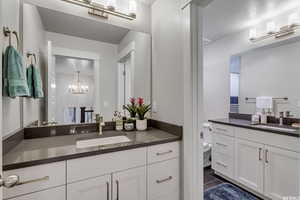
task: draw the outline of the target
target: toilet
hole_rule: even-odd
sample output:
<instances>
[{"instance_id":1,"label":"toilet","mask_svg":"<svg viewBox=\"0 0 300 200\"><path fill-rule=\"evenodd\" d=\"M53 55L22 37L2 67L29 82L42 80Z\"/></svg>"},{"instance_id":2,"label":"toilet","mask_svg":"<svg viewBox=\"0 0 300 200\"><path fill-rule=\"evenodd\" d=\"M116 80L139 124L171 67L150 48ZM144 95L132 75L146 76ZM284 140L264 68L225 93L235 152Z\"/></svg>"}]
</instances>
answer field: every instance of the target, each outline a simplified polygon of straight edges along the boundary
<instances>
[{"instance_id":1,"label":"toilet","mask_svg":"<svg viewBox=\"0 0 300 200\"><path fill-rule=\"evenodd\" d=\"M211 127L210 123L203 123L203 135L204 139L203 144L203 164L204 168L211 166L211 158L212 146L211 131Z\"/></svg>"}]
</instances>

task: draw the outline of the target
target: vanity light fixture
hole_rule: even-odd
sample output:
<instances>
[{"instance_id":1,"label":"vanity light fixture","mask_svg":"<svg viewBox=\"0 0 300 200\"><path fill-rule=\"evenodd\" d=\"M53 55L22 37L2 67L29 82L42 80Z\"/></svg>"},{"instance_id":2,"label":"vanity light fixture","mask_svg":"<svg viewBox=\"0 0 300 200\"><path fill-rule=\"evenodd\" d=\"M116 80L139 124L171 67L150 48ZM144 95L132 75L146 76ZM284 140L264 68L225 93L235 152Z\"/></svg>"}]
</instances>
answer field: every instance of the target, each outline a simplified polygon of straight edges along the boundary
<instances>
[{"instance_id":1,"label":"vanity light fixture","mask_svg":"<svg viewBox=\"0 0 300 200\"><path fill-rule=\"evenodd\" d=\"M252 42L256 42L271 38L278 39L291 35L296 33L296 30L300 29L299 17L298 13L293 13L289 16L288 20L288 24L284 26L283 26L278 29L275 22L273 21L268 22L267 25L266 30L267 28L266 34L259 36L257 36L256 29L254 28L250 29L249 34L249 40Z\"/></svg>"},{"instance_id":2,"label":"vanity light fixture","mask_svg":"<svg viewBox=\"0 0 300 200\"><path fill-rule=\"evenodd\" d=\"M267 23L267 33L270 34L274 34L277 30L276 29L276 25L274 21L271 21Z\"/></svg>"},{"instance_id":3,"label":"vanity light fixture","mask_svg":"<svg viewBox=\"0 0 300 200\"><path fill-rule=\"evenodd\" d=\"M107 9L111 11L115 11L116 9L116 0L107 0L106 7Z\"/></svg>"},{"instance_id":4,"label":"vanity light fixture","mask_svg":"<svg viewBox=\"0 0 300 200\"><path fill-rule=\"evenodd\" d=\"M88 10L89 14L101 17L107 19L109 14L115 16L129 20L133 20L136 19L136 0L129 0L129 8L131 8L135 11L133 12L131 12L131 10L129 14L117 11L116 4L116 0L108 0L105 6L99 3L94 0L61 0L72 4L73 4L90 9Z\"/></svg>"},{"instance_id":5,"label":"vanity light fixture","mask_svg":"<svg viewBox=\"0 0 300 200\"><path fill-rule=\"evenodd\" d=\"M292 26L299 25L299 14L297 13L291 13L293 14L289 15L288 24L288 26Z\"/></svg>"},{"instance_id":6,"label":"vanity light fixture","mask_svg":"<svg viewBox=\"0 0 300 200\"><path fill-rule=\"evenodd\" d=\"M137 5L136 1L134 0L129 0L129 15L135 18L136 17Z\"/></svg>"},{"instance_id":7,"label":"vanity light fixture","mask_svg":"<svg viewBox=\"0 0 300 200\"><path fill-rule=\"evenodd\" d=\"M256 28L252 28L251 30L250 28L249 36L250 40L254 40L257 36L257 32Z\"/></svg>"},{"instance_id":8,"label":"vanity light fixture","mask_svg":"<svg viewBox=\"0 0 300 200\"><path fill-rule=\"evenodd\" d=\"M84 94L88 93L89 89L89 87L88 86L81 83L80 78L80 71L75 72L77 73L77 76L75 81L74 79L74 83L70 85L69 84L69 88L68 86L70 92L73 94Z\"/></svg>"}]
</instances>

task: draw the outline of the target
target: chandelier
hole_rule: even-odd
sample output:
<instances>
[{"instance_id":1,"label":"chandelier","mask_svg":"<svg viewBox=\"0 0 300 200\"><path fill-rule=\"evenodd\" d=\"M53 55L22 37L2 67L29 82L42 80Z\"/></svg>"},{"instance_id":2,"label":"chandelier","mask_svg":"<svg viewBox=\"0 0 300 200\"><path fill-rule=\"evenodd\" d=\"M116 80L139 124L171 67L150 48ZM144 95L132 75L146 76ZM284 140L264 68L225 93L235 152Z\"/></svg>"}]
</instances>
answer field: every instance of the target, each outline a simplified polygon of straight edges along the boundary
<instances>
[{"instance_id":1,"label":"chandelier","mask_svg":"<svg viewBox=\"0 0 300 200\"><path fill-rule=\"evenodd\" d=\"M88 93L89 89L88 85L85 85L81 83L80 78L80 71L77 71L76 74L77 75L76 78L75 78L73 83L69 85L69 91L73 94L84 94Z\"/></svg>"}]
</instances>

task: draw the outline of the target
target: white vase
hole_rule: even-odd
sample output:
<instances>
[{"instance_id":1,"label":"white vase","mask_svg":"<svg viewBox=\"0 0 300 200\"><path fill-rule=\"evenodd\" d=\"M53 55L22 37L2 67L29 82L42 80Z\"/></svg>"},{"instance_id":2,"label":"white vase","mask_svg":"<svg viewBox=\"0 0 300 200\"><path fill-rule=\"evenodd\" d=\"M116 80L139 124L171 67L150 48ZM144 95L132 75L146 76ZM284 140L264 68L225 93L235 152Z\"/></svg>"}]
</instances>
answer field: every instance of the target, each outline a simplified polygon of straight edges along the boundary
<instances>
[{"instance_id":1,"label":"white vase","mask_svg":"<svg viewBox=\"0 0 300 200\"><path fill-rule=\"evenodd\" d=\"M137 118L136 123L136 129L139 131L145 131L147 128L147 119L142 120L138 120Z\"/></svg>"}]
</instances>

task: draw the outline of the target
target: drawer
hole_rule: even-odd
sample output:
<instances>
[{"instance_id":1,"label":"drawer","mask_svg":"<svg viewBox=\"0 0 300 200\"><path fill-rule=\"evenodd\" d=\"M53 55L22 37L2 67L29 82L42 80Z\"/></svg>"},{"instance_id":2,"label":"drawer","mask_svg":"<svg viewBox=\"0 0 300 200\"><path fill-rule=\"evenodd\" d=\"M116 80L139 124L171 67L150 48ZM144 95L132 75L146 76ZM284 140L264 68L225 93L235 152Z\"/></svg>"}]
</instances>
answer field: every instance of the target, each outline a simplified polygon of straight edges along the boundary
<instances>
[{"instance_id":1,"label":"drawer","mask_svg":"<svg viewBox=\"0 0 300 200\"><path fill-rule=\"evenodd\" d=\"M262 131L252 130L244 128L236 128L235 133L236 131L236 137L242 139L262 144L267 144L265 145L273 146L300 153L300 147L299 142L300 144L300 140L298 137L294 137L282 135L270 132L266 132Z\"/></svg>"},{"instance_id":2,"label":"drawer","mask_svg":"<svg viewBox=\"0 0 300 200\"><path fill-rule=\"evenodd\" d=\"M219 134L221 134L233 137L235 136L234 129L234 127L225 125L218 124L214 123L212 127L213 127L213 132Z\"/></svg>"},{"instance_id":3,"label":"drawer","mask_svg":"<svg viewBox=\"0 0 300 200\"><path fill-rule=\"evenodd\" d=\"M219 153L213 153L212 158L212 168L216 171L228 177L233 179L234 177L234 165L233 158L230 157L226 155Z\"/></svg>"},{"instance_id":4,"label":"drawer","mask_svg":"<svg viewBox=\"0 0 300 200\"><path fill-rule=\"evenodd\" d=\"M174 143L169 143L158 145L150 146L148 149L148 164L149 164L166 160L179 157L180 153L180 143L178 142L172 142Z\"/></svg>"},{"instance_id":5,"label":"drawer","mask_svg":"<svg viewBox=\"0 0 300 200\"><path fill-rule=\"evenodd\" d=\"M66 200L66 190L65 186L60 186L62 187L59 187L43 191L30 194L18 197L9 200Z\"/></svg>"},{"instance_id":6,"label":"drawer","mask_svg":"<svg viewBox=\"0 0 300 200\"><path fill-rule=\"evenodd\" d=\"M213 134L213 151L216 152L224 154L231 157L234 157L234 138L228 136L217 134Z\"/></svg>"},{"instance_id":7,"label":"drawer","mask_svg":"<svg viewBox=\"0 0 300 200\"><path fill-rule=\"evenodd\" d=\"M174 159L162 162L153 164L148 166L148 200L179 200L180 195L179 190L180 192L180 163L178 158Z\"/></svg>"},{"instance_id":8,"label":"drawer","mask_svg":"<svg viewBox=\"0 0 300 200\"><path fill-rule=\"evenodd\" d=\"M105 154L76 159L67 161L67 183L70 183L81 180L95 177L109 174L114 172L121 171L132 168L146 165L146 158L147 152L145 147L136 149Z\"/></svg>"},{"instance_id":9,"label":"drawer","mask_svg":"<svg viewBox=\"0 0 300 200\"><path fill-rule=\"evenodd\" d=\"M59 162L55 163L36 166L19 169L7 171L4 172L4 177L8 177L10 175L18 175L20 178L20 183L24 183L23 185L19 185L12 188L4 188L3 190L5 199L17 196L26 194L43 190L55 187L64 185L66 182L66 167L65 162Z\"/></svg>"}]
</instances>

